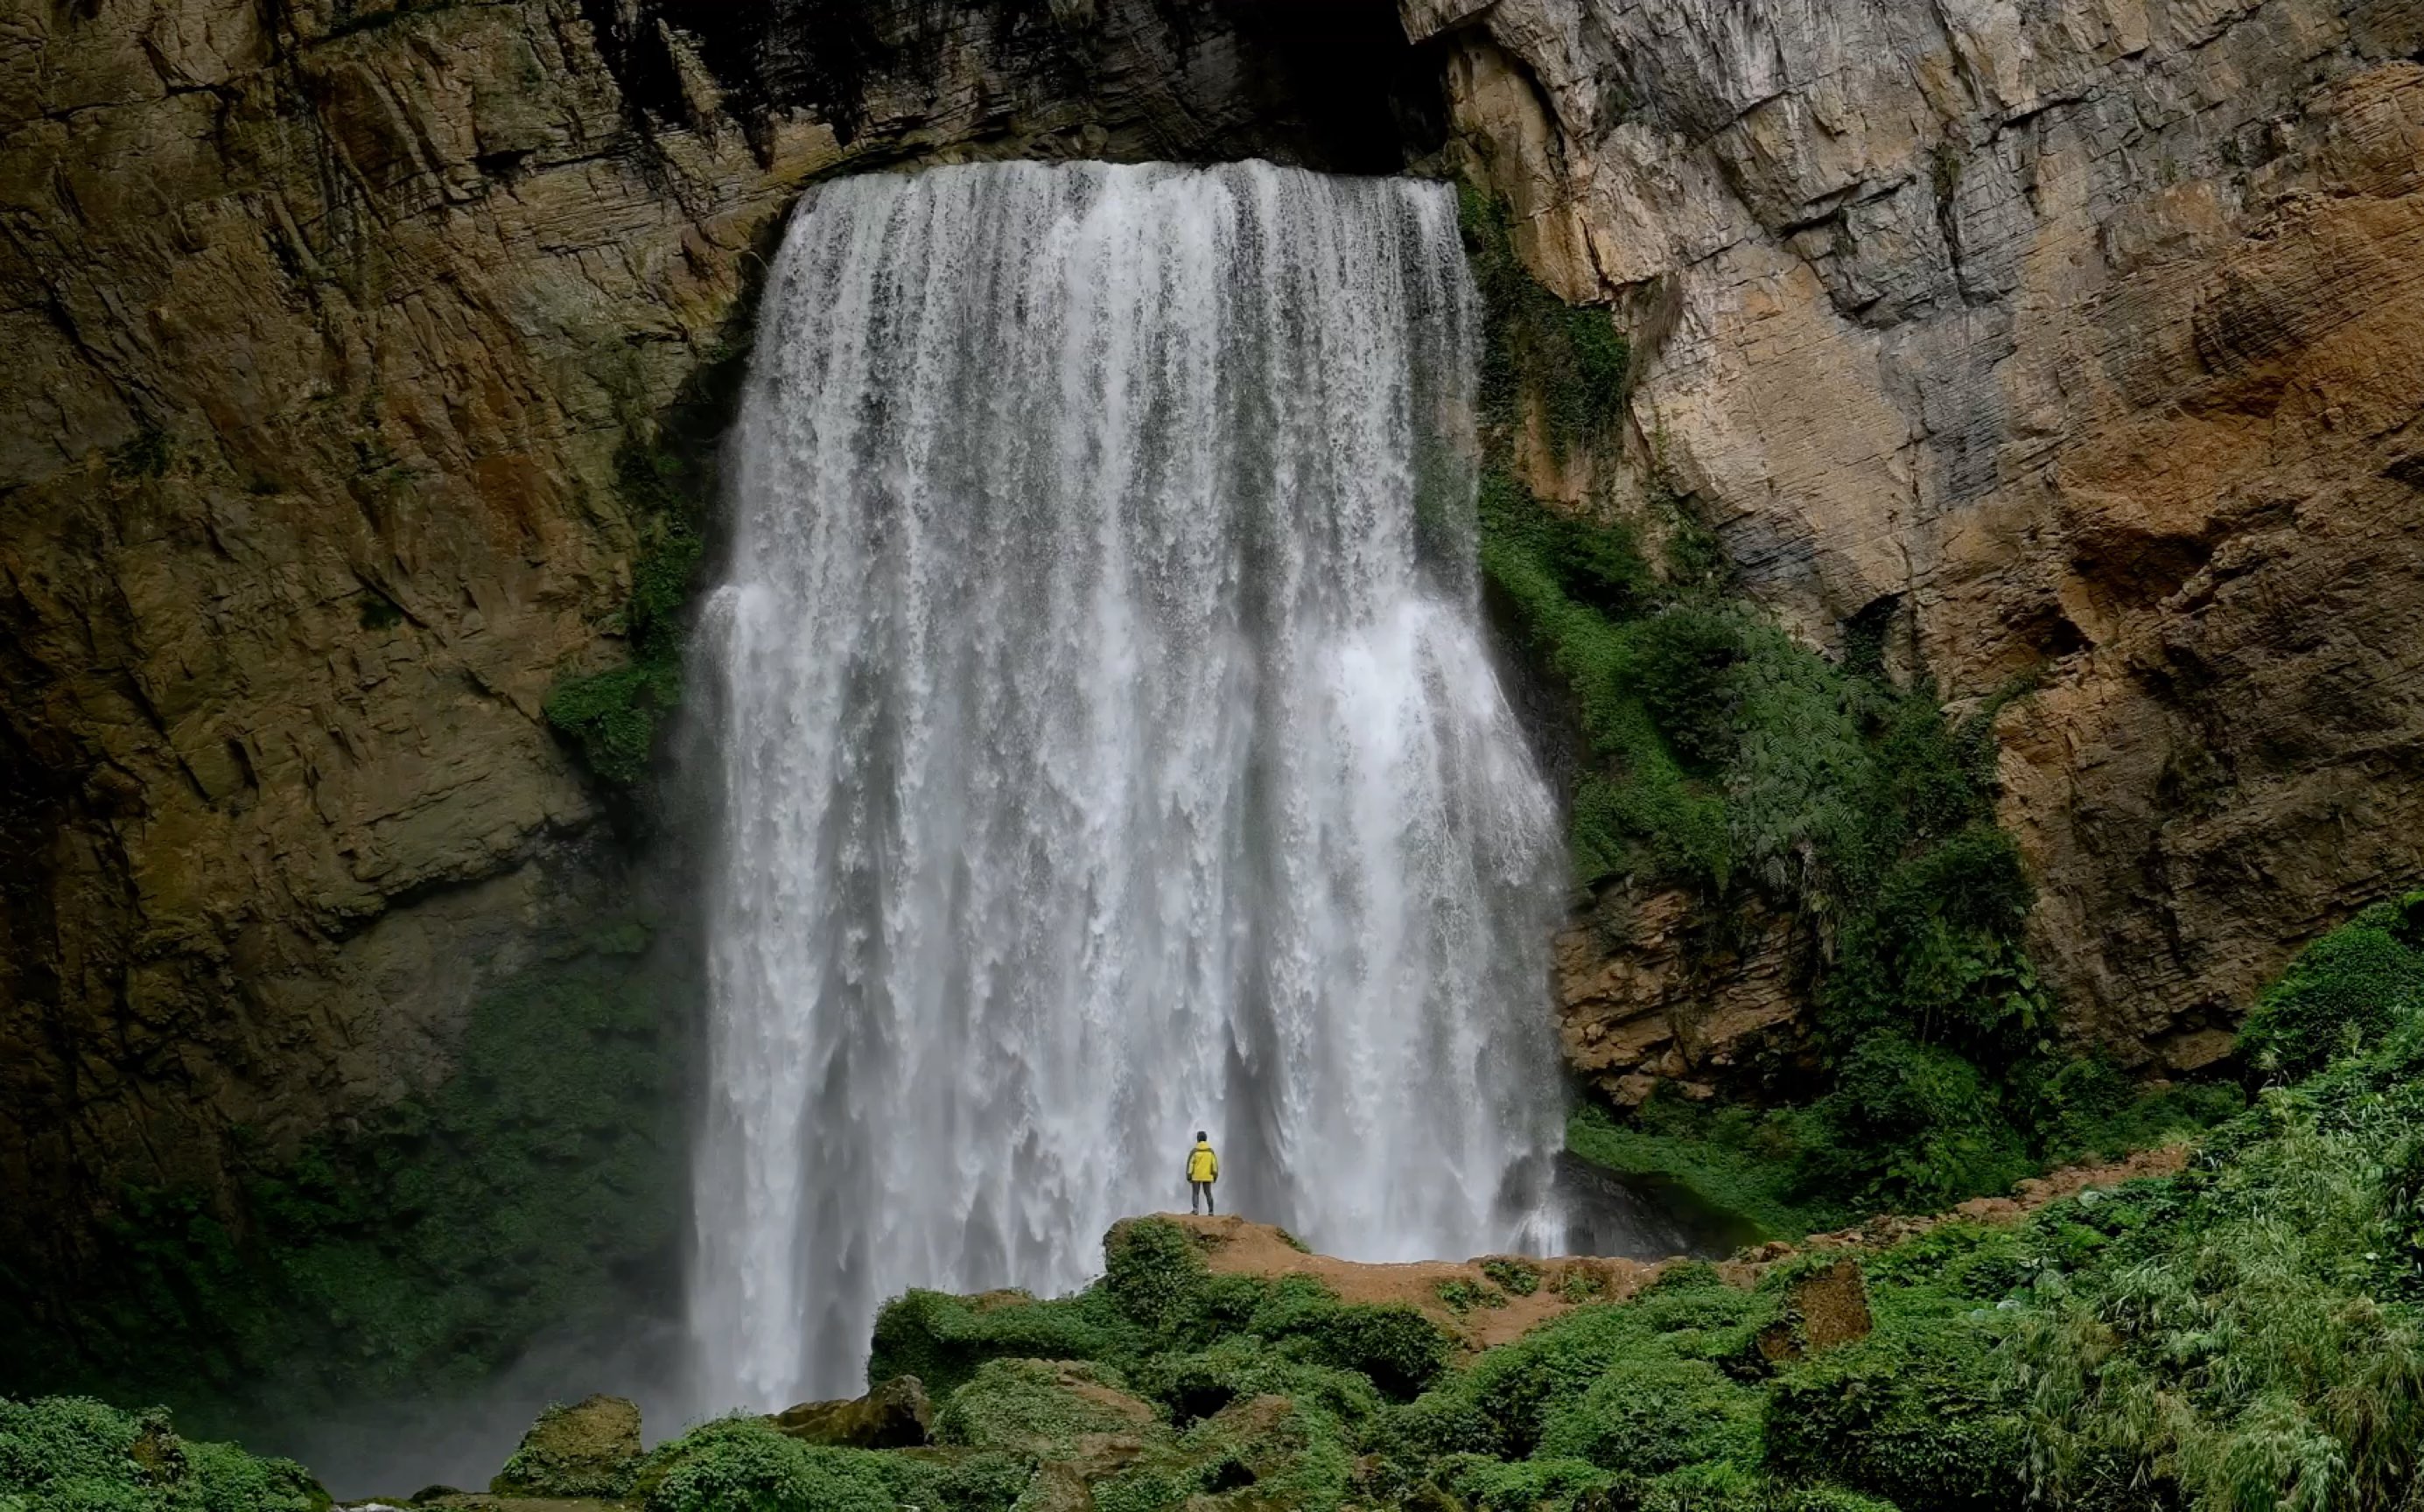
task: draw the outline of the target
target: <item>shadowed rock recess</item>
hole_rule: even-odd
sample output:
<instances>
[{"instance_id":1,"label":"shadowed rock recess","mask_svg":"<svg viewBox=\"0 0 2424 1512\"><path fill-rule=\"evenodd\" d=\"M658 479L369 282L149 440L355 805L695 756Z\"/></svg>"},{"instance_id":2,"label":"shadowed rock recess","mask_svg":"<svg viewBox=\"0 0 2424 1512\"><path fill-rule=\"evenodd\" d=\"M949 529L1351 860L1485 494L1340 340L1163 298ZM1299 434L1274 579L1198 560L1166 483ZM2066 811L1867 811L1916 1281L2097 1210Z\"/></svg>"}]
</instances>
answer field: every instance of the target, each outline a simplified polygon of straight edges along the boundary
<instances>
[{"instance_id":1,"label":"shadowed rock recess","mask_svg":"<svg viewBox=\"0 0 2424 1512\"><path fill-rule=\"evenodd\" d=\"M678 817L640 779L676 689L682 597L714 533L702 511L769 238L803 190L841 171L979 157L1271 158L1335 170L1449 170L1508 207L1515 254L1555 295L1608 309L1627 343L1619 436L1570 448L1527 422L1511 466L1530 491L1580 517L1711 530L1735 582L1808 641L1992 714L1999 810L2037 885L2027 942L2070 1028L2145 1070L2180 1074L2220 1058L2258 981L2357 907L2424 879L2424 0L2044 0L2019 7L1737 0L998 0L979 4L551 0L395 6L338 0L29 0L0 31L0 1390L177 1377L194 1361L112 1345L163 1329L233 1329L208 1374L234 1382L295 1345L293 1313L352 1319L378 1368L503 1357L538 1323L662 1297L678 1218L676 1090L695 989ZM1607 1091L1714 1077L1799 1011L1817 931L1758 908L1701 940L1687 895L1606 879L1558 952L1569 1051ZM479 1305L362 1325L349 1287L403 1297L399 1266L438 1295L491 1287ZM410 1176L478 1148L522 1164L464 1195ZM264 1237L321 1258L265 1307L251 1257ZM134 1301L78 1316L79 1286Z\"/></svg>"}]
</instances>

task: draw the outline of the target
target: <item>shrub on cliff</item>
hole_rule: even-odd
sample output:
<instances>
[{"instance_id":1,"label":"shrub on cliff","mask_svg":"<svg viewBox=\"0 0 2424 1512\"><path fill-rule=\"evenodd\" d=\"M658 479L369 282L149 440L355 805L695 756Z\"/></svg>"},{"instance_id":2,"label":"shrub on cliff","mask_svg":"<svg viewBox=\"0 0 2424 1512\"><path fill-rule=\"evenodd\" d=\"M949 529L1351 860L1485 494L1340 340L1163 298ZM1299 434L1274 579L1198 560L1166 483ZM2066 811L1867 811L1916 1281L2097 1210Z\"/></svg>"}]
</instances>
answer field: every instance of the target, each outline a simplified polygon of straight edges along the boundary
<instances>
[{"instance_id":1,"label":"shrub on cliff","mask_svg":"<svg viewBox=\"0 0 2424 1512\"><path fill-rule=\"evenodd\" d=\"M859 1512L876 1506L933 1512L1011 1512L1033 1479L1037 1462L1029 1455L986 1451L917 1454L812 1446L789 1438L797 1454L769 1446L757 1430L760 1420L728 1420L704 1426L653 1454L635 1491L647 1512L673 1504L726 1512ZM668 1490L663 1488L678 1470L682 1477Z\"/></svg>"},{"instance_id":2,"label":"shrub on cliff","mask_svg":"<svg viewBox=\"0 0 2424 1512\"><path fill-rule=\"evenodd\" d=\"M2375 1044L2396 1024L2424 1005L2424 891L2397 901L2379 904L2308 947L2262 997L2241 1029L2241 1051L2251 1066L2272 1075L2295 1078L2321 1067L2333 1058Z\"/></svg>"}]
</instances>

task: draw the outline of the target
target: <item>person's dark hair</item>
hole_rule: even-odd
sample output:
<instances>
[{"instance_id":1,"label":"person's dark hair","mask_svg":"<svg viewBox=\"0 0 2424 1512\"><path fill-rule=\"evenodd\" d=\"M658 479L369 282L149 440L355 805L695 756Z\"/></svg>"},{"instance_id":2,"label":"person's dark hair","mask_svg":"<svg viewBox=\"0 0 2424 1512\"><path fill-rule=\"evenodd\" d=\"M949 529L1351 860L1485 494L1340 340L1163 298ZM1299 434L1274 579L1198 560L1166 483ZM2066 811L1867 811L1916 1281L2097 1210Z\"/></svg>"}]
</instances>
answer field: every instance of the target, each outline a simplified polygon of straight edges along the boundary
<instances>
[{"instance_id":1,"label":"person's dark hair","mask_svg":"<svg viewBox=\"0 0 2424 1512\"><path fill-rule=\"evenodd\" d=\"M1200 1130L1196 1134L1196 1138L1200 1141L1207 1140L1208 1137L1205 1131Z\"/></svg>"}]
</instances>

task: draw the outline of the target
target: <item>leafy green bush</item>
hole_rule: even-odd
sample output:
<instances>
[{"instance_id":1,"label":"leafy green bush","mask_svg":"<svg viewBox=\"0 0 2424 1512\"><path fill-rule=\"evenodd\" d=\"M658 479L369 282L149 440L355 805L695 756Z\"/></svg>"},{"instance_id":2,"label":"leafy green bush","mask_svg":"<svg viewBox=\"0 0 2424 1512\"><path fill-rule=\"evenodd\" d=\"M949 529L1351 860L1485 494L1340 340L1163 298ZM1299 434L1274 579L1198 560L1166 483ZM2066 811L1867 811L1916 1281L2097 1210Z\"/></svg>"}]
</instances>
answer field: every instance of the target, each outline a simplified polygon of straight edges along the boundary
<instances>
[{"instance_id":1,"label":"leafy green bush","mask_svg":"<svg viewBox=\"0 0 2424 1512\"><path fill-rule=\"evenodd\" d=\"M1885 1029L1855 1043L1838 1070L1836 1086L1810 1109L1819 1135L1802 1145L1795 1181L1804 1194L1848 1194L1857 1210L1932 1212L1979 1192L2001 1192L2037 1169L2023 1137L2001 1106L1999 1094L1974 1064L1953 1052L1918 1043Z\"/></svg>"},{"instance_id":2,"label":"leafy green bush","mask_svg":"<svg viewBox=\"0 0 2424 1512\"><path fill-rule=\"evenodd\" d=\"M287 1460L253 1456L231 1445L185 1441L174 1434L165 1409L133 1414L88 1398L52 1397L22 1402L0 1398L0 1507L14 1512L324 1512L331 1499L302 1468Z\"/></svg>"},{"instance_id":3,"label":"leafy green bush","mask_svg":"<svg viewBox=\"0 0 2424 1512\"><path fill-rule=\"evenodd\" d=\"M2304 949L2279 981L2265 993L2241 1031L2241 1052L2253 1067L2273 1075L2296 1077L2320 1068L2336 1055L2357 1051L2373 1042L2424 1001L2424 892L2397 902L2379 904Z\"/></svg>"},{"instance_id":4,"label":"leafy green bush","mask_svg":"<svg viewBox=\"0 0 2424 1512\"><path fill-rule=\"evenodd\" d=\"M1773 1470L1794 1478L1827 1478L1902 1504L1955 1511L2019 1506L2023 1504L2023 1425L2020 1414L2006 1403L1994 1350L1999 1329L1990 1313L1985 1320L1942 1315L1889 1323L1869 1337L1787 1370L1771 1392L1765 1427L1768 1462Z\"/></svg>"},{"instance_id":5,"label":"leafy green bush","mask_svg":"<svg viewBox=\"0 0 2424 1512\"><path fill-rule=\"evenodd\" d=\"M1452 1464L1444 1477L1449 1489L1479 1512L1567 1512L1612 1485L1615 1478L1599 1466L1576 1460L1535 1458L1510 1463L1475 1457Z\"/></svg>"},{"instance_id":6,"label":"leafy green bush","mask_svg":"<svg viewBox=\"0 0 2424 1512\"><path fill-rule=\"evenodd\" d=\"M998 1358L1115 1361L1140 1353L1138 1331L1098 1290L1070 1298L1042 1301L1009 1293L972 1299L927 1290L913 1290L885 1304L874 1325L869 1372L869 1385L903 1375L917 1376L936 1397L947 1395L974 1377L985 1362Z\"/></svg>"},{"instance_id":7,"label":"leafy green bush","mask_svg":"<svg viewBox=\"0 0 2424 1512\"><path fill-rule=\"evenodd\" d=\"M1339 1305L1298 1320L1280 1339L1292 1342L1289 1353L1313 1363L1358 1373L1369 1378L1379 1393L1395 1400L1410 1397L1430 1384L1447 1366L1454 1342L1417 1310L1401 1304Z\"/></svg>"},{"instance_id":8,"label":"leafy green bush","mask_svg":"<svg viewBox=\"0 0 2424 1512\"><path fill-rule=\"evenodd\" d=\"M1648 1352L1615 1359L1578 1398L1546 1414L1537 1453L1544 1456L1581 1460L1629 1475L1650 1477L1708 1460L1755 1461L1759 1446L1759 1396L1706 1361Z\"/></svg>"},{"instance_id":9,"label":"leafy green bush","mask_svg":"<svg viewBox=\"0 0 2424 1512\"><path fill-rule=\"evenodd\" d=\"M872 1452L814 1448L782 1435L759 1418L732 1418L708 1424L653 1452L641 1475L647 1512L894 1512L895 1499Z\"/></svg>"},{"instance_id":10,"label":"leafy green bush","mask_svg":"<svg viewBox=\"0 0 2424 1512\"><path fill-rule=\"evenodd\" d=\"M1174 1328L1193 1307L1208 1277L1201 1256L1185 1228L1161 1218L1129 1219L1114 1226L1104 1239L1107 1267L1102 1285L1111 1301L1133 1321L1157 1332Z\"/></svg>"},{"instance_id":11,"label":"leafy green bush","mask_svg":"<svg viewBox=\"0 0 2424 1512\"><path fill-rule=\"evenodd\" d=\"M1531 1261L1516 1256L1496 1256L1483 1260L1479 1266L1484 1275L1493 1283L1510 1296L1521 1297L1534 1295L1540 1285L1541 1274L1539 1267Z\"/></svg>"}]
</instances>

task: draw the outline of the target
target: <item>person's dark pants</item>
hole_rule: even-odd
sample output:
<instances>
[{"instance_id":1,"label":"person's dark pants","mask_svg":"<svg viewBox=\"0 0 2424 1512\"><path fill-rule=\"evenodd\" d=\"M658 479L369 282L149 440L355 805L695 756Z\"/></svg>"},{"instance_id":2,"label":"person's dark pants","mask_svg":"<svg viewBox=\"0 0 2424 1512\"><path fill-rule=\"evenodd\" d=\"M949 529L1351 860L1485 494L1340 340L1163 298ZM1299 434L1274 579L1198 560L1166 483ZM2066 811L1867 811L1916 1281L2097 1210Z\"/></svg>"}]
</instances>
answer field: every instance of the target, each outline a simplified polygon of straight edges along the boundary
<instances>
[{"instance_id":1,"label":"person's dark pants","mask_svg":"<svg viewBox=\"0 0 2424 1512\"><path fill-rule=\"evenodd\" d=\"M1196 1211L1197 1200L1201 1201L1204 1211L1218 1215L1213 1200L1213 1183L1208 1181L1192 1181L1191 1185L1190 1212Z\"/></svg>"}]
</instances>

